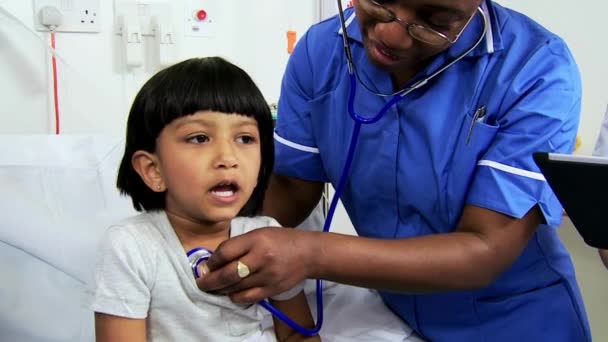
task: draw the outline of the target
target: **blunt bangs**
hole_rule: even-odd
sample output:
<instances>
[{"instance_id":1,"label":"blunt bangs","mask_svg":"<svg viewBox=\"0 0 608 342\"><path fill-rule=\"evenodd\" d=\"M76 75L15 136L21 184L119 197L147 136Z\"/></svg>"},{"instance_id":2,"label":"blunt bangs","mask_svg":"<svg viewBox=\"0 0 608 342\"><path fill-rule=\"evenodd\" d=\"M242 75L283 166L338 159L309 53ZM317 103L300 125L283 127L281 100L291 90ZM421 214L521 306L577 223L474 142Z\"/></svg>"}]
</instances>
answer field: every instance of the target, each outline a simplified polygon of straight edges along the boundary
<instances>
[{"instance_id":1,"label":"blunt bangs","mask_svg":"<svg viewBox=\"0 0 608 342\"><path fill-rule=\"evenodd\" d=\"M131 166L131 157L138 149L154 153L156 148L156 140L165 126L169 125L173 120L202 111L210 111L242 115L254 118L258 124L261 140L261 166L258 178L258 185L249 201L241 211L240 216L253 216L261 211L264 194L273 168L274 158L273 124L270 109L261 92L254 82L245 71L219 57L191 58L160 71L147 81L136 96L129 113L125 151L119 170L117 185L122 194L131 196L135 210L163 210L165 205L165 194L151 191Z\"/></svg>"}]
</instances>

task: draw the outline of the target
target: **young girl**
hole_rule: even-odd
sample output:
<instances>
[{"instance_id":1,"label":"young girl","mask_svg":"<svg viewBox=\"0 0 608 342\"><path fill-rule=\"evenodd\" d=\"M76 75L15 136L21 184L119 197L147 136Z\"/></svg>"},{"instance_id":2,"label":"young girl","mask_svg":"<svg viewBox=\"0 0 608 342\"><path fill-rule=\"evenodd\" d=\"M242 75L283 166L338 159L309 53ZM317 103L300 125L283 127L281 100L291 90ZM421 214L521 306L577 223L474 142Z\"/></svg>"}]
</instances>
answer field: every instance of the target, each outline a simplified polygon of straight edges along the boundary
<instances>
[{"instance_id":1,"label":"young girl","mask_svg":"<svg viewBox=\"0 0 608 342\"><path fill-rule=\"evenodd\" d=\"M121 192L131 197L136 210L145 212L109 228L100 244L93 303L97 341L274 341L319 341L318 336L308 338L297 333L279 320L274 321L274 332L262 329L260 324L266 311L259 305L235 305L228 297L209 294L198 290L186 253L196 247L214 250L223 240L263 226L279 226L274 219L258 216L274 161L272 120L269 108L258 88L244 71L219 57L190 59L158 72L144 85L135 98L128 119L125 152L119 169L117 184ZM301 288L277 297L272 302L298 323L309 328L315 326ZM243 261L235 271L244 278L251 272Z\"/></svg>"}]
</instances>

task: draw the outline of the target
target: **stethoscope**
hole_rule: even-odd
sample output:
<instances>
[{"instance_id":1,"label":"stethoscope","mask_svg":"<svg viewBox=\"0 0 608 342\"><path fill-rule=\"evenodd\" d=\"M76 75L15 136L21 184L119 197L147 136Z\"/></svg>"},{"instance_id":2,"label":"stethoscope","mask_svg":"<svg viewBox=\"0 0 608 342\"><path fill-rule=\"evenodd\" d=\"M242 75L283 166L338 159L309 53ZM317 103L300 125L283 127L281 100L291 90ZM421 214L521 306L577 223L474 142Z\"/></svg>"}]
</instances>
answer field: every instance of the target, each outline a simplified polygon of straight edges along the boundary
<instances>
[{"instance_id":1,"label":"stethoscope","mask_svg":"<svg viewBox=\"0 0 608 342\"><path fill-rule=\"evenodd\" d=\"M484 40L488 27L487 18L483 10L479 6L477 10L481 15L483 23L483 30L475 44L454 59L423 79L393 94L381 94L373 92L360 81L357 73L348 41L346 22L344 16L341 0L337 0L345 54L348 62L348 70L350 85L348 100L348 113L355 123L344 167L326 216L323 232L328 232L339 200L344 188L352 163L362 124L371 124L380 120L390 108L414 90L418 89L459 61L475 49ZM323 324L322 280L316 279L316 288L317 319L314 329L305 328L296 323L267 301L263 300L257 303L301 334L307 336L313 336L318 334ZM358 114L353 107L357 88L357 80L372 93L381 96L393 96L374 116L368 118ZM195 248L187 253L190 265L196 278L200 277L199 270L200 265L210 257L212 252L203 248Z\"/></svg>"},{"instance_id":2,"label":"stethoscope","mask_svg":"<svg viewBox=\"0 0 608 342\"><path fill-rule=\"evenodd\" d=\"M318 334L322 324L322 312L320 317L320 321L318 320L314 330L310 330L300 326L299 324L292 320L286 315L271 304L266 300L262 300L257 303L294 329L304 335L311 336ZM200 274L199 270L202 264L210 258L213 253L212 251L201 247L197 247L187 252L187 255L191 269L195 278L199 278L201 274ZM322 305L322 299L318 294L321 292L317 292L317 305ZM322 289L318 287L317 290L318 291ZM317 307L322 309L322 306ZM320 284L316 285L320 286Z\"/></svg>"}]
</instances>

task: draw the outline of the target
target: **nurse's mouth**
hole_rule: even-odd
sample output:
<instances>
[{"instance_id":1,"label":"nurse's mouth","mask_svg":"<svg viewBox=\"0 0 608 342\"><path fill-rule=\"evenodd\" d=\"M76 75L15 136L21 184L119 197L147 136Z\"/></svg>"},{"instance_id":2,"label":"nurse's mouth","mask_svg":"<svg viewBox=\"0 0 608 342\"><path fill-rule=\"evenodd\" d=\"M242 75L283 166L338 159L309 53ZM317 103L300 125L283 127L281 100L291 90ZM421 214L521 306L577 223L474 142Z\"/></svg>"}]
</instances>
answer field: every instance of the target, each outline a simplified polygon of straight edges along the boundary
<instances>
[{"instance_id":1,"label":"nurse's mouth","mask_svg":"<svg viewBox=\"0 0 608 342\"><path fill-rule=\"evenodd\" d=\"M376 42L370 41L370 47L371 53L377 61L383 64L391 64L400 60L399 56L398 56L393 52L389 49L385 48L382 44Z\"/></svg>"},{"instance_id":2,"label":"nurse's mouth","mask_svg":"<svg viewBox=\"0 0 608 342\"><path fill-rule=\"evenodd\" d=\"M392 54L386 50L381 48L379 48L380 53L381 53L385 56L394 60L396 60L399 58L396 55Z\"/></svg>"}]
</instances>

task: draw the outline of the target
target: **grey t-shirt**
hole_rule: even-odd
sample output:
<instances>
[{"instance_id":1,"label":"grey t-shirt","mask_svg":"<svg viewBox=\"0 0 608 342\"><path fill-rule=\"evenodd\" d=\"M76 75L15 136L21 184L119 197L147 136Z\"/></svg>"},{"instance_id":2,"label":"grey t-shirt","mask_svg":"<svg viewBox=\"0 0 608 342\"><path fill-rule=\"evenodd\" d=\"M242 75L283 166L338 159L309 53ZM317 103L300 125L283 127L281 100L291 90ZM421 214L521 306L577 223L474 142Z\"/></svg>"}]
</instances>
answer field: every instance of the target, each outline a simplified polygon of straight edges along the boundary
<instances>
[{"instance_id":1,"label":"grey t-shirt","mask_svg":"<svg viewBox=\"0 0 608 342\"><path fill-rule=\"evenodd\" d=\"M242 341L261 334L262 329L260 324L267 312L259 305L251 305L245 306L232 303L227 297L213 295L200 291L197 286L185 252L164 211L141 214L125 220L107 230L99 246L91 307L93 311L135 319L147 319L147 333L149 341ZM273 218L260 216L252 218L235 218L231 223L231 236L235 236L260 227L280 225ZM286 299L300 292L302 287L289 291L289 295L281 294L281 299Z\"/></svg>"}]
</instances>

